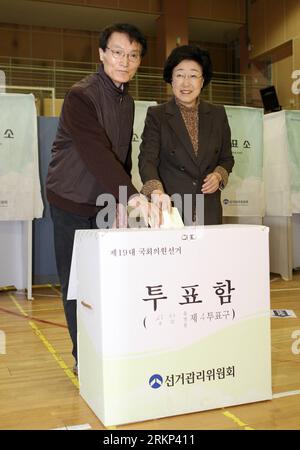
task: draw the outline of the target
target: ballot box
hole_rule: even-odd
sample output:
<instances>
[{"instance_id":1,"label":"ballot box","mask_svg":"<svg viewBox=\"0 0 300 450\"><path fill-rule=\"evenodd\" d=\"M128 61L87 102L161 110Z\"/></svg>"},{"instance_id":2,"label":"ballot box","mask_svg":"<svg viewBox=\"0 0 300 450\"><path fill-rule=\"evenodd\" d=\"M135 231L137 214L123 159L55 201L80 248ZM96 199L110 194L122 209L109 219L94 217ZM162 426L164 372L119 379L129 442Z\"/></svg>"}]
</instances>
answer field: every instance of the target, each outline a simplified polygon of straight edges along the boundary
<instances>
[{"instance_id":1,"label":"ballot box","mask_svg":"<svg viewBox=\"0 0 300 450\"><path fill-rule=\"evenodd\" d=\"M221 225L221 226L187 227L177 230L128 229L122 230L76 230L70 287L77 297L79 370L80 394L105 426L129 423L271 399L271 362L268 227L253 225Z\"/></svg>"}]
</instances>

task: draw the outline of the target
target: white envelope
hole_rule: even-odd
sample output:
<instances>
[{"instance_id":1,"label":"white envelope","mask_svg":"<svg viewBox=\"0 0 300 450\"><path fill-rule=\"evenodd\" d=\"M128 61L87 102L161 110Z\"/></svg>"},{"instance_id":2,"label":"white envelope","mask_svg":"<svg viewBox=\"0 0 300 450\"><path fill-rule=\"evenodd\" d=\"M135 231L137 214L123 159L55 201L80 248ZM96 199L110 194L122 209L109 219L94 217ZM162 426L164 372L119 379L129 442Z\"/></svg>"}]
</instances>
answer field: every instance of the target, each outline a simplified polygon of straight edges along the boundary
<instances>
[{"instance_id":1,"label":"white envelope","mask_svg":"<svg viewBox=\"0 0 300 450\"><path fill-rule=\"evenodd\" d=\"M173 207L172 206L171 213L164 211L163 212L163 224L159 227L162 229L166 229L183 228L184 224L180 215L177 208Z\"/></svg>"}]
</instances>

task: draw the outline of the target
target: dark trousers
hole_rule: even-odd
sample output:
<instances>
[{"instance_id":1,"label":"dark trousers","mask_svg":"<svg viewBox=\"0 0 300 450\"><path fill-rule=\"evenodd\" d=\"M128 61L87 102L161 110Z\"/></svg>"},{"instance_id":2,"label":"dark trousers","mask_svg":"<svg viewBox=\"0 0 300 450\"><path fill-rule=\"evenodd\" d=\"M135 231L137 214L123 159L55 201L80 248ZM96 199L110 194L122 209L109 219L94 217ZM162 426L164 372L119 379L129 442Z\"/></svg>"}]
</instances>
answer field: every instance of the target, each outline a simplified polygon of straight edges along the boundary
<instances>
[{"instance_id":1,"label":"dark trousers","mask_svg":"<svg viewBox=\"0 0 300 450\"><path fill-rule=\"evenodd\" d=\"M69 213L52 205L50 205L52 219L54 227L54 241L57 269L61 287L64 310L69 331L73 346L72 353L77 363L77 323L76 308L77 304L76 300L67 300L67 296L70 272L75 231L75 230L84 229L93 229L97 228L96 221L96 216L90 217L84 217Z\"/></svg>"}]
</instances>

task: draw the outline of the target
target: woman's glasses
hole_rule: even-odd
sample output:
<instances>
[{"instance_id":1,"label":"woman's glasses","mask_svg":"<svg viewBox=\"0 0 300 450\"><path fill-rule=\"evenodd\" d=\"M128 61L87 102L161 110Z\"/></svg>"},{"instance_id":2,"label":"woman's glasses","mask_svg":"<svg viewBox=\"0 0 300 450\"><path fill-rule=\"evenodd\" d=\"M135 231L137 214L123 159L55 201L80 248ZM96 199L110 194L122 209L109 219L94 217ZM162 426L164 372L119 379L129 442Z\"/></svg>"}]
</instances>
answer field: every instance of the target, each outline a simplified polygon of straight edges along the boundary
<instances>
[{"instance_id":1,"label":"woman's glasses","mask_svg":"<svg viewBox=\"0 0 300 450\"><path fill-rule=\"evenodd\" d=\"M204 77L203 76L199 74L189 74L178 72L173 75L173 79L174 79L179 82L184 80L187 79L190 81L194 82L199 80Z\"/></svg>"}]
</instances>

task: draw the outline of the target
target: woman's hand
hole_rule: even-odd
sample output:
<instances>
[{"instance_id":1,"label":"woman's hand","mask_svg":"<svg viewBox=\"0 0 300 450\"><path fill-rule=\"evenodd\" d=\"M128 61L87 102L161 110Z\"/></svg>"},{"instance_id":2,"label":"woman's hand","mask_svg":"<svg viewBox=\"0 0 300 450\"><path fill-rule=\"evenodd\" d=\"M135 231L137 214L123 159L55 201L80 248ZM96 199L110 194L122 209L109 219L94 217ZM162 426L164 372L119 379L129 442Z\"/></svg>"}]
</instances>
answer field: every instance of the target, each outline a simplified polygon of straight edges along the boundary
<instances>
[{"instance_id":1,"label":"woman's hand","mask_svg":"<svg viewBox=\"0 0 300 450\"><path fill-rule=\"evenodd\" d=\"M211 194L215 192L219 189L220 181L221 183L222 179L221 175L217 172L213 172L213 173L208 174L204 180L201 191L204 194Z\"/></svg>"},{"instance_id":2,"label":"woman's hand","mask_svg":"<svg viewBox=\"0 0 300 450\"><path fill-rule=\"evenodd\" d=\"M163 192L159 190L155 189L157 190L152 191L151 196L151 202L157 206L161 211L168 211L170 214L171 210L171 200L169 196Z\"/></svg>"},{"instance_id":3,"label":"woman's hand","mask_svg":"<svg viewBox=\"0 0 300 450\"><path fill-rule=\"evenodd\" d=\"M129 200L128 205L133 211L128 215L134 217L139 217L143 218L145 224L149 224L153 228L159 228L160 224L160 217L161 215L160 210L155 204L148 202L147 198L144 195L140 194L133 197Z\"/></svg>"},{"instance_id":4,"label":"woman's hand","mask_svg":"<svg viewBox=\"0 0 300 450\"><path fill-rule=\"evenodd\" d=\"M163 212L166 211L170 214L172 209L171 200L169 196L162 191L157 189L151 192L151 203L157 207L159 211L159 225L163 225Z\"/></svg>"}]
</instances>

